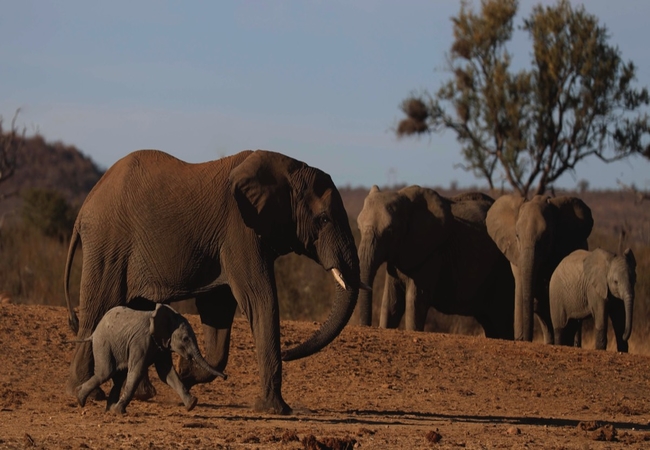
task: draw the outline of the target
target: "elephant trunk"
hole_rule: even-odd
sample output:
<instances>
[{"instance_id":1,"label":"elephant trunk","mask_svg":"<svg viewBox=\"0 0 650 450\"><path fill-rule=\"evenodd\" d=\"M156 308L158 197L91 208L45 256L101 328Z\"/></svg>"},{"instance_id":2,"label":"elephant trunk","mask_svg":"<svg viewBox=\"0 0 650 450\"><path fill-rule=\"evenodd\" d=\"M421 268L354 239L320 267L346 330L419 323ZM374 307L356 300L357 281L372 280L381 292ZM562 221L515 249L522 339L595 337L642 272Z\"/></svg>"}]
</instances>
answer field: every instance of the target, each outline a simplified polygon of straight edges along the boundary
<instances>
[{"instance_id":1,"label":"elephant trunk","mask_svg":"<svg viewBox=\"0 0 650 450\"><path fill-rule=\"evenodd\" d=\"M349 320L355 308L359 292L359 278L355 280L346 280L347 289L343 289L340 284L336 284L336 296L331 313L327 319L315 333L303 343L297 346L287 350L282 353L282 359L285 361L291 361L305 357L317 352L334 340L338 336Z\"/></svg>"},{"instance_id":2,"label":"elephant trunk","mask_svg":"<svg viewBox=\"0 0 650 450\"><path fill-rule=\"evenodd\" d=\"M327 270L331 272L336 281L336 293L331 312L325 321L306 341L294 347L282 352L282 358L285 362L309 356L319 351L331 342L337 337L348 322L355 308L359 293L360 285L359 262L355 242L347 220L344 227L336 234L344 238L330 244L325 239L321 243L321 247L317 249L319 262Z\"/></svg>"},{"instance_id":3,"label":"elephant trunk","mask_svg":"<svg viewBox=\"0 0 650 450\"><path fill-rule=\"evenodd\" d=\"M217 370L208 364L201 354L197 347L192 349L190 354L192 359L198 366L212 375L216 377L220 377L226 380L228 376L222 372Z\"/></svg>"},{"instance_id":4,"label":"elephant trunk","mask_svg":"<svg viewBox=\"0 0 650 450\"><path fill-rule=\"evenodd\" d=\"M628 341L632 330L633 314L634 298L634 294L630 294L625 296L624 300L625 312L625 329L622 338L624 341Z\"/></svg>"},{"instance_id":5,"label":"elephant trunk","mask_svg":"<svg viewBox=\"0 0 650 450\"><path fill-rule=\"evenodd\" d=\"M534 308L535 286L536 281L535 272L535 249L526 249L522 260L523 262L519 268L520 272L521 286L521 304L515 303L515 340L533 341L534 317Z\"/></svg>"},{"instance_id":6,"label":"elephant trunk","mask_svg":"<svg viewBox=\"0 0 650 450\"><path fill-rule=\"evenodd\" d=\"M383 263L383 259L379 257L377 250L377 242L375 238L367 239L363 237L359 247L359 255L361 278L361 282L367 286L372 288L375 277L379 266ZM359 292L359 324L365 326L370 326L372 323L373 304L372 303L373 292L365 289Z\"/></svg>"}]
</instances>

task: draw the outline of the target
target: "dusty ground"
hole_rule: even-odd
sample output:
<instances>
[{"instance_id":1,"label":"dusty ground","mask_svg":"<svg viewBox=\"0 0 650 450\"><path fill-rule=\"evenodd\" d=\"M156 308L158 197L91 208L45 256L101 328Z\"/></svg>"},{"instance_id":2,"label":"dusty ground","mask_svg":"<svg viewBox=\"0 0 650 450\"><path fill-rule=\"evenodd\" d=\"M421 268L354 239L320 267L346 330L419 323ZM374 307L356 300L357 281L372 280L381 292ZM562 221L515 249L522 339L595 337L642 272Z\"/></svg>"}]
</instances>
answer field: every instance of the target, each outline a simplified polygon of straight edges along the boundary
<instances>
[{"instance_id":1,"label":"dusty ground","mask_svg":"<svg viewBox=\"0 0 650 450\"><path fill-rule=\"evenodd\" d=\"M247 323L238 319L235 324L228 380L192 388L199 401L195 410L186 413L172 389L152 377L159 394L152 401L130 403L127 416L119 417L104 413L104 404L90 402L82 409L63 390L73 346L64 342L72 338L63 307L0 305L0 448L138 448L191 449L238 448L378 448L530 448L563 449L650 448L650 359L646 356L546 346L541 344L503 342L477 337L371 329L348 326L336 341L317 355L284 365L283 397L294 409L294 415L285 417L254 413L251 408L257 393L258 380L253 345ZM286 346L302 339L316 327L313 323L283 322L283 342ZM200 336L201 332L195 316L189 317Z\"/></svg>"}]
</instances>

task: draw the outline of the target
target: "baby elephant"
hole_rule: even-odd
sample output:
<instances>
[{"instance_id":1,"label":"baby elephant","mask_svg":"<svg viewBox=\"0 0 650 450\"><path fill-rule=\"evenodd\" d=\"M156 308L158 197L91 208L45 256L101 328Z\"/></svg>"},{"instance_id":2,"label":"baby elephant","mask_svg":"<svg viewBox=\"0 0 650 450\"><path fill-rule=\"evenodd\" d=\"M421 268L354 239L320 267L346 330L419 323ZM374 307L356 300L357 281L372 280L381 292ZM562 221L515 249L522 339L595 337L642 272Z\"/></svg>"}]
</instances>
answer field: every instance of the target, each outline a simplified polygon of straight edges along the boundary
<instances>
[{"instance_id":1,"label":"baby elephant","mask_svg":"<svg viewBox=\"0 0 650 450\"><path fill-rule=\"evenodd\" d=\"M179 395L188 411L193 409L197 402L197 398L189 394L188 390L183 384L173 366L171 352L174 351L186 359L193 360L200 366L214 375L226 379L226 375L212 368L200 354L195 335L188 321L168 305L157 304L154 311L140 311L121 306L113 308L106 313L91 336L85 340L91 341L94 358L94 375L80 386L77 396L80 405L84 407L88 394L110 378L114 381L108 398L106 410L124 414L138 384L145 375L150 365L154 363L160 379L172 387ZM120 391L124 383L124 391L120 397Z\"/></svg>"},{"instance_id":2,"label":"baby elephant","mask_svg":"<svg viewBox=\"0 0 650 450\"><path fill-rule=\"evenodd\" d=\"M617 342L618 351L627 352L631 330L636 278L636 262L632 251L628 247L622 256L600 249L592 251L577 250L565 257L557 267L551 277L549 288L550 309L556 344L572 345L574 336L579 332L580 320L593 315L596 335L596 349L605 349L607 345L607 319L611 318Z\"/></svg>"}]
</instances>

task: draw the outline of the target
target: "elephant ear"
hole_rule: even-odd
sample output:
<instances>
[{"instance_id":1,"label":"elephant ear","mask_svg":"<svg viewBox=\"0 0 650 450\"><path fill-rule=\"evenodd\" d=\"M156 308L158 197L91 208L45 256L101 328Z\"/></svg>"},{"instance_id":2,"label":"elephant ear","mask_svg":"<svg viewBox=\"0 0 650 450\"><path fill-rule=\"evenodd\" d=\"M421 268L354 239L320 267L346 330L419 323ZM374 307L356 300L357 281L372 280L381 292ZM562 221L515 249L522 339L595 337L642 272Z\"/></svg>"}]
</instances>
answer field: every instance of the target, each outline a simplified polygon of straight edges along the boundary
<instances>
[{"instance_id":1,"label":"elephant ear","mask_svg":"<svg viewBox=\"0 0 650 450\"><path fill-rule=\"evenodd\" d=\"M168 349L170 348L171 336L177 325L178 319L178 313L167 305L158 303L150 318L150 326L149 330L151 335L154 340L161 348Z\"/></svg>"},{"instance_id":2,"label":"elephant ear","mask_svg":"<svg viewBox=\"0 0 650 450\"><path fill-rule=\"evenodd\" d=\"M272 234L274 230L281 229L292 221L289 174L299 166L304 164L279 153L257 150L250 155L230 172L229 178L232 192L244 221L247 226L254 229L256 233L263 236Z\"/></svg>"},{"instance_id":3,"label":"elephant ear","mask_svg":"<svg viewBox=\"0 0 650 450\"><path fill-rule=\"evenodd\" d=\"M602 299L606 298L608 294L607 273L609 269L609 265L612 258L613 254L599 248L590 252L585 258L583 264L583 269L587 285L587 289L595 293L596 297Z\"/></svg>"},{"instance_id":4,"label":"elephant ear","mask_svg":"<svg viewBox=\"0 0 650 450\"><path fill-rule=\"evenodd\" d=\"M421 263L435 250L446 241L451 230L453 219L450 202L435 191L417 186L412 186L399 191L408 201L409 215L407 219L408 227L405 238L402 244L403 248L412 250L408 256L409 261L402 261L409 266Z\"/></svg>"},{"instance_id":5,"label":"elephant ear","mask_svg":"<svg viewBox=\"0 0 650 450\"><path fill-rule=\"evenodd\" d=\"M511 263L518 264L519 252L516 236L516 223L521 205L525 202L525 198L518 195L503 195L496 200L487 212L486 221L487 232L499 249Z\"/></svg>"},{"instance_id":6,"label":"elephant ear","mask_svg":"<svg viewBox=\"0 0 650 450\"><path fill-rule=\"evenodd\" d=\"M593 228L593 220L590 208L580 198L565 196L551 198L547 201L559 210L555 239L555 248L559 252L558 256L562 258L577 249L588 249L587 240Z\"/></svg>"}]
</instances>

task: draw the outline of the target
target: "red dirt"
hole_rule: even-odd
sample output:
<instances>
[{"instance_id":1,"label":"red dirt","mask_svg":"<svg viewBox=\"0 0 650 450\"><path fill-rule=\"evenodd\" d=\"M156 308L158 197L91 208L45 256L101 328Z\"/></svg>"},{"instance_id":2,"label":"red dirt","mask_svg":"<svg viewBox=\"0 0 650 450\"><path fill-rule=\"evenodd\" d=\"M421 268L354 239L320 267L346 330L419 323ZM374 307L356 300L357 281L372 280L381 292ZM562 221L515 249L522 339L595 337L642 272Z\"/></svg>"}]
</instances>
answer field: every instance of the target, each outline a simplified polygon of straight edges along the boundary
<instances>
[{"instance_id":1,"label":"red dirt","mask_svg":"<svg viewBox=\"0 0 650 450\"><path fill-rule=\"evenodd\" d=\"M284 364L283 398L294 408L293 416L262 415L251 410L258 388L257 366L249 327L241 318L235 321L228 380L194 387L191 392L200 399L196 409L187 413L175 393L151 374L159 395L147 402L132 401L124 417L104 413L104 403L89 402L83 409L63 390L73 349L64 308L2 304L0 310L0 448L37 448L98 449L115 448L236 449L469 448L530 448L563 449L650 448L650 362L647 356L548 346L538 343L505 342L478 337L372 329L350 326L327 348L312 357ZM283 325L283 345L291 345L308 335L318 324L286 321ZM200 339L201 333L197 316L188 316Z\"/></svg>"}]
</instances>

